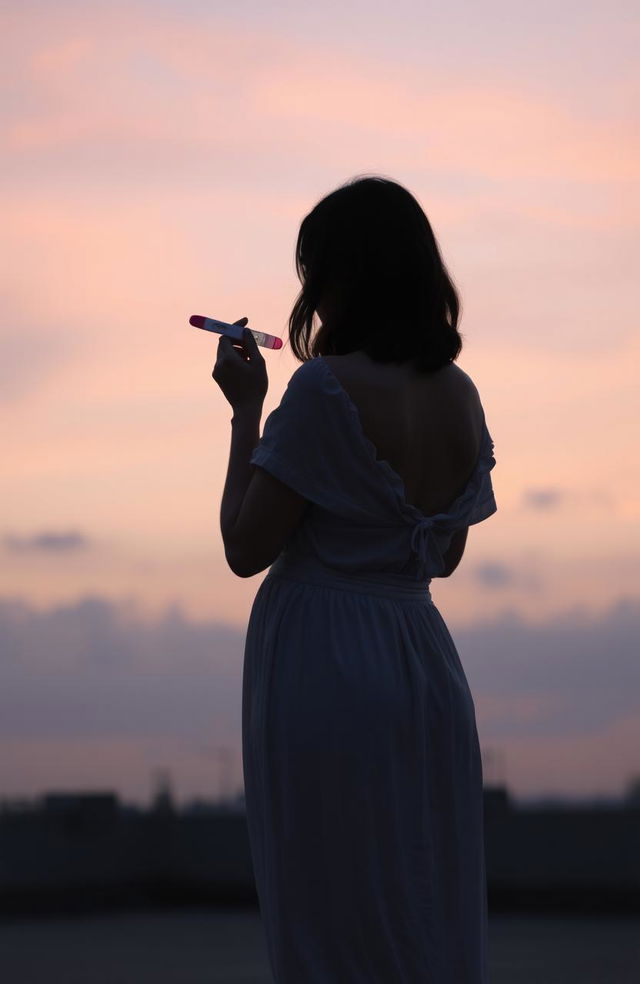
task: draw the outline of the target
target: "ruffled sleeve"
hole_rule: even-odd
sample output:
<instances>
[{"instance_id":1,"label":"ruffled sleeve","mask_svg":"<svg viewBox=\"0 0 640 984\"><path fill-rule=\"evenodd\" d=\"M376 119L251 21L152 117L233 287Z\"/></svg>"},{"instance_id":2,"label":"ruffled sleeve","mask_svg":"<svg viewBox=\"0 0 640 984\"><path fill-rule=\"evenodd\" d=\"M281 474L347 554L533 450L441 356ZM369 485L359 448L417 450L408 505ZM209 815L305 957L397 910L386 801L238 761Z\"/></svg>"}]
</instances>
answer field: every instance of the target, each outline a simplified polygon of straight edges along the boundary
<instances>
[{"instance_id":1,"label":"ruffled sleeve","mask_svg":"<svg viewBox=\"0 0 640 984\"><path fill-rule=\"evenodd\" d=\"M494 443L485 423L484 430L484 441L476 474L471 484L471 494L468 506L468 525L474 525L488 518L497 511L497 506L492 483L491 472L495 465L496 461L493 453Z\"/></svg>"},{"instance_id":2,"label":"ruffled sleeve","mask_svg":"<svg viewBox=\"0 0 640 984\"><path fill-rule=\"evenodd\" d=\"M301 365L292 375L280 403L266 418L261 439L251 455L250 463L261 467L310 501L328 510L344 515L352 515L356 504L349 485L350 469L357 466L357 457L362 454L360 449L354 449L352 436L340 418L340 407L335 400L328 399L325 377L317 359L311 359Z\"/></svg>"}]
</instances>

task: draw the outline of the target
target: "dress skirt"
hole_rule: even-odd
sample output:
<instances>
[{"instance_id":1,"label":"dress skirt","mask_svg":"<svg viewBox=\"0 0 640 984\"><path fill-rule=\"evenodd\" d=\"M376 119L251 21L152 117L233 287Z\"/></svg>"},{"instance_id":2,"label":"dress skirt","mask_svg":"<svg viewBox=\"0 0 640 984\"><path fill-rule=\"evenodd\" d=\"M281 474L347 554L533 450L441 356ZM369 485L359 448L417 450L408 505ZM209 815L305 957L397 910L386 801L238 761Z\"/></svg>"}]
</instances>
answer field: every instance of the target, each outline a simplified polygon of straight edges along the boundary
<instances>
[{"instance_id":1,"label":"dress skirt","mask_svg":"<svg viewBox=\"0 0 640 984\"><path fill-rule=\"evenodd\" d=\"M259 904L274 984L487 984L487 894L484 851L482 766L473 699L453 640L425 584L400 574L341 574L310 557L274 564L258 590L249 618L244 651L242 706L243 765L247 821Z\"/></svg>"}]
</instances>

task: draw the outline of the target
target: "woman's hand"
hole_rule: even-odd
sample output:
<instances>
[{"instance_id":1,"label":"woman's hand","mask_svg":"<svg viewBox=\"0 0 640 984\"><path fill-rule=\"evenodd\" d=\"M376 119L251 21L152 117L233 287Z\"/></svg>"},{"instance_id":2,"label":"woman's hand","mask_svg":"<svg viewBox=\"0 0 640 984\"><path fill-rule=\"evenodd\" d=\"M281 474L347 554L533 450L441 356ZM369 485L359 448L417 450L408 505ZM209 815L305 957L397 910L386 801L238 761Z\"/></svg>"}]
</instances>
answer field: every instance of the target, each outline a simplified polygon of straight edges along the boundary
<instances>
[{"instance_id":1,"label":"woman's hand","mask_svg":"<svg viewBox=\"0 0 640 984\"><path fill-rule=\"evenodd\" d=\"M252 333L246 326L248 318L244 317L233 323L243 326L243 342L236 342L227 335L221 335L219 339L216 362L211 375L219 386L230 404L235 409L249 405L262 405L268 390L268 379L265 360L260 353L259 348Z\"/></svg>"}]
</instances>

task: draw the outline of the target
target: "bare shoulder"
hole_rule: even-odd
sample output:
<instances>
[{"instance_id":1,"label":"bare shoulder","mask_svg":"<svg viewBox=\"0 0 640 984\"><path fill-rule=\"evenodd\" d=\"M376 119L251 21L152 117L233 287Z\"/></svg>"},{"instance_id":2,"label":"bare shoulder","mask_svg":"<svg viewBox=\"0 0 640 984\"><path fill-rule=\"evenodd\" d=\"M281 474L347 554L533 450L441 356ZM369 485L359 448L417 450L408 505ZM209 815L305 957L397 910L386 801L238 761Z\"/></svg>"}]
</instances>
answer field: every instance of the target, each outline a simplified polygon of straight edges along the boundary
<instances>
[{"instance_id":1,"label":"bare shoulder","mask_svg":"<svg viewBox=\"0 0 640 984\"><path fill-rule=\"evenodd\" d=\"M356 387L369 385L380 387L394 385L399 381L415 385L422 389L434 390L444 394L451 394L471 404L477 404L481 401L475 384L469 375L456 364L450 363L431 373L418 373L411 364L376 363L362 351L355 351L343 355L329 354L322 357L331 370L343 385Z\"/></svg>"},{"instance_id":2,"label":"bare shoulder","mask_svg":"<svg viewBox=\"0 0 640 984\"><path fill-rule=\"evenodd\" d=\"M470 397L479 399L479 395L478 390L472 378L459 366L451 362L444 370L450 374L450 378L454 380L456 385L464 392L468 393Z\"/></svg>"},{"instance_id":3,"label":"bare shoulder","mask_svg":"<svg viewBox=\"0 0 640 984\"><path fill-rule=\"evenodd\" d=\"M436 373L436 375L444 377L446 374L450 378L457 381L459 385L466 385L475 388L472 378L458 365L455 363L449 363Z\"/></svg>"}]
</instances>

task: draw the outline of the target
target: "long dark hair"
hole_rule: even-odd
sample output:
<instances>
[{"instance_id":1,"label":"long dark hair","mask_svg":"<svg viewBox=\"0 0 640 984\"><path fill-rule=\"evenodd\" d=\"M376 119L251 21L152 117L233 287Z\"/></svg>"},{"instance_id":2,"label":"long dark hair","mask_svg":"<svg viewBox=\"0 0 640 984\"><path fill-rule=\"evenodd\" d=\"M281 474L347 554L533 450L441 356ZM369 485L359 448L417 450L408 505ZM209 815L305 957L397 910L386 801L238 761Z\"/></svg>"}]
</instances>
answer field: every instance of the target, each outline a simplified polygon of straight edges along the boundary
<instances>
[{"instance_id":1,"label":"long dark hair","mask_svg":"<svg viewBox=\"0 0 640 984\"><path fill-rule=\"evenodd\" d=\"M457 328L461 305L459 296L443 261L432 228L420 204L409 191L396 182L379 176L354 177L318 202L300 225L295 252L295 267L302 286L288 321L290 348L301 363L319 355L344 354L362 348L375 362L413 362L418 371L431 372L455 360L462 349L462 337ZM338 301L329 323L322 323L312 340L313 315L329 289Z\"/></svg>"}]
</instances>

